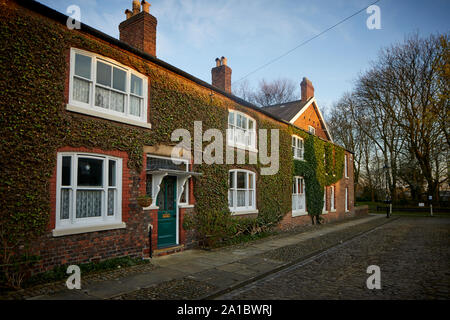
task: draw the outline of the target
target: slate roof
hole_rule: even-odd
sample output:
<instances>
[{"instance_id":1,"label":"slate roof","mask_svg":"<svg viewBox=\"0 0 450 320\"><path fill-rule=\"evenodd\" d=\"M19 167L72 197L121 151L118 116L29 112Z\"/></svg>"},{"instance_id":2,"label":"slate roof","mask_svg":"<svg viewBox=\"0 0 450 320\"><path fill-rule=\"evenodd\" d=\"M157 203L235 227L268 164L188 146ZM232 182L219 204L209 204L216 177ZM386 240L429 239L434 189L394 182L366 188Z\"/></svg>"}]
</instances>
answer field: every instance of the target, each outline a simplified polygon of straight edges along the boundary
<instances>
[{"instance_id":1,"label":"slate roof","mask_svg":"<svg viewBox=\"0 0 450 320\"><path fill-rule=\"evenodd\" d=\"M303 109L308 102L309 101L305 101L299 100L298 101L294 101L276 105L268 106L262 108L263 110L268 112L273 115L282 119L289 122L291 120L295 117L295 115Z\"/></svg>"}]
</instances>

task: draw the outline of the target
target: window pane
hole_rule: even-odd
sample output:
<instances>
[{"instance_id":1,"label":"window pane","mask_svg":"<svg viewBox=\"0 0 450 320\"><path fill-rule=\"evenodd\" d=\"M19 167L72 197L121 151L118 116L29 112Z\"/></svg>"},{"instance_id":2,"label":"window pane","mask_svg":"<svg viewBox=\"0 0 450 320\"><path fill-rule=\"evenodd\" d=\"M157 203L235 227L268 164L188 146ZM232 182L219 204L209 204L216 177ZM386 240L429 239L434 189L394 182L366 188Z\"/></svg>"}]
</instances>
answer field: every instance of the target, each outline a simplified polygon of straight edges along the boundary
<instances>
[{"instance_id":1,"label":"window pane","mask_svg":"<svg viewBox=\"0 0 450 320\"><path fill-rule=\"evenodd\" d=\"M84 103L89 103L90 89L90 82L88 81L73 77L73 99Z\"/></svg>"},{"instance_id":2,"label":"window pane","mask_svg":"<svg viewBox=\"0 0 450 320\"><path fill-rule=\"evenodd\" d=\"M132 74L131 77L131 93L135 94L136 95L143 96L142 90L143 84L143 80Z\"/></svg>"},{"instance_id":3,"label":"window pane","mask_svg":"<svg viewBox=\"0 0 450 320\"><path fill-rule=\"evenodd\" d=\"M113 68L109 65L105 64L101 62L97 62L97 83L110 87L111 87L112 69Z\"/></svg>"},{"instance_id":4,"label":"window pane","mask_svg":"<svg viewBox=\"0 0 450 320\"><path fill-rule=\"evenodd\" d=\"M254 127L254 121L250 120L248 122L248 127L251 131Z\"/></svg>"},{"instance_id":5,"label":"window pane","mask_svg":"<svg viewBox=\"0 0 450 320\"><path fill-rule=\"evenodd\" d=\"M150 196L151 198L152 196L152 176L151 174L147 174L146 179L146 195Z\"/></svg>"},{"instance_id":6,"label":"window pane","mask_svg":"<svg viewBox=\"0 0 450 320\"><path fill-rule=\"evenodd\" d=\"M111 92L111 104L110 109L115 111L123 113L124 112L125 104L125 95L123 94L112 91Z\"/></svg>"},{"instance_id":7,"label":"window pane","mask_svg":"<svg viewBox=\"0 0 450 320\"><path fill-rule=\"evenodd\" d=\"M239 114L237 114L236 117L236 125L237 127L242 128L242 116Z\"/></svg>"},{"instance_id":8,"label":"window pane","mask_svg":"<svg viewBox=\"0 0 450 320\"><path fill-rule=\"evenodd\" d=\"M64 186L71 186L71 159L73 159L69 156L70 157L63 157L62 160L62 181L61 185Z\"/></svg>"},{"instance_id":9,"label":"window pane","mask_svg":"<svg viewBox=\"0 0 450 320\"><path fill-rule=\"evenodd\" d=\"M76 75L89 79L91 79L91 59L90 57L79 54L75 54L75 75Z\"/></svg>"},{"instance_id":10,"label":"window pane","mask_svg":"<svg viewBox=\"0 0 450 320\"><path fill-rule=\"evenodd\" d=\"M253 174L249 174L248 189L254 189L254 176Z\"/></svg>"},{"instance_id":11,"label":"window pane","mask_svg":"<svg viewBox=\"0 0 450 320\"><path fill-rule=\"evenodd\" d=\"M237 207L245 207L245 197L246 191L244 190L238 190L237 193Z\"/></svg>"},{"instance_id":12,"label":"window pane","mask_svg":"<svg viewBox=\"0 0 450 320\"><path fill-rule=\"evenodd\" d=\"M229 191L229 207L232 208L234 207L234 191L230 190Z\"/></svg>"},{"instance_id":13,"label":"window pane","mask_svg":"<svg viewBox=\"0 0 450 320\"><path fill-rule=\"evenodd\" d=\"M234 114L233 112L229 112L229 118L228 120L229 124L234 125Z\"/></svg>"},{"instance_id":14,"label":"window pane","mask_svg":"<svg viewBox=\"0 0 450 320\"><path fill-rule=\"evenodd\" d=\"M115 204L115 194L116 190L114 189L109 189L108 192L108 208L107 215L110 216L114 216Z\"/></svg>"},{"instance_id":15,"label":"window pane","mask_svg":"<svg viewBox=\"0 0 450 320\"><path fill-rule=\"evenodd\" d=\"M250 191L248 192L249 196L249 207L253 207L253 195L254 191Z\"/></svg>"},{"instance_id":16,"label":"window pane","mask_svg":"<svg viewBox=\"0 0 450 320\"><path fill-rule=\"evenodd\" d=\"M78 186L94 186L99 187L103 186L103 160L94 159L86 158L78 158Z\"/></svg>"},{"instance_id":17,"label":"window pane","mask_svg":"<svg viewBox=\"0 0 450 320\"><path fill-rule=\"evenodd\" d=\"M70 199L71 190L69 189L61 189L61 196L60 215L60 219L62 220L69 219L70 205L71 202Z\"/></svg>"},{"instance_id":18,"label":"window pane","mask_svg":"<svg viewBox=\"0 0 450 320\"><path fill-rule=\"evenodd\" d=\"M123 70L117 68L113 68L113 88L119 90L126 92L126 72Z\"/></svg>"},{"instance_id":19,"label":"window pane","mask_svg":"<svg viewBox=\"0 0 450 320\"><path fill-rule=\"evenodd\" d=\"M108 109L109 107L110 90L106 89L96 86L95 97L95 105L100 107Z\"/></svg>"},{"instance_id":20,"label":"window pane","mask_svg":"<svg viewBox=\"0 0 450 320\"><path fill-rule=\"evenodd\" d=\"M247 173L241 172L237 172L237 188L240 189L245 189L246 187L246 181Z\"/></svg>"},{"instance_id":21,"label":"window pane","mask_svg":"<svg viewBox=\"0 0 450 320\"><path fill-rule=\"evenodd\" d=\"M136 116L140 117L141 115L141 102L143 99L132 96L130 98L130 114Z\"/></svg>"},{"instance_id":22,"label":"window pane","mask_svg":"<svg viewBox=\"0 0 450 320\"><path fill-rule=\"evenodd\" d=\"M235 182L234 180L235 176L235 172L230 172L229 175L229 184L230 188L235 188Z\"/></svg>"},{"instance_id":23,"label":"window pane","mask_svg":"<svg viewBox=\"0 0 450 320\"><path fill-rule=\"evenodd\" d=\"M102 209L101 207L102 199L102 191L98 190L77 190L76 209L76 217L79 218L100 217Z\"/></svg>"},{"instance_id":24,"label":"window pane","mask_svg":"<svg viewBox=\"0 0 450 320\"><path fill-rule=\"evenodd\" d=\"M108 181L109 181L108 185L111 186L116 186L116 161L112 160L109 160L108 177Z\"/></svg>"}]
</instances>

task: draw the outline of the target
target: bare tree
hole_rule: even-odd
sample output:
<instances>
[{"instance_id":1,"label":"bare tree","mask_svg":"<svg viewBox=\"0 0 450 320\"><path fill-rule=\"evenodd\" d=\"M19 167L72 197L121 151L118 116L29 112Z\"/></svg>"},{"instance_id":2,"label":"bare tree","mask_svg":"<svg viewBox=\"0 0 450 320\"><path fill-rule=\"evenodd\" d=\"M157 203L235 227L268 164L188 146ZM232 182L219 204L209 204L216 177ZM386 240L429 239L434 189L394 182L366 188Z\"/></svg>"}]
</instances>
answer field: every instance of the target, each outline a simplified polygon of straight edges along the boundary
<instances>
[{"instance_id":1,"label":"bare tree","mask_svg":"<svg viewBox=\"0 0 450 320\"><path fill-rule=\"evenodd\" d=\"M297 87L294 81L286 78L280 78L272 81L268 81L264 79L260 80L257 90L252 89L248 81L244 80L239 83L233 91L235 95L245 100L255 104L261 107L288 102L296 100L296 91Z\"/></svg>"}]
</instances>

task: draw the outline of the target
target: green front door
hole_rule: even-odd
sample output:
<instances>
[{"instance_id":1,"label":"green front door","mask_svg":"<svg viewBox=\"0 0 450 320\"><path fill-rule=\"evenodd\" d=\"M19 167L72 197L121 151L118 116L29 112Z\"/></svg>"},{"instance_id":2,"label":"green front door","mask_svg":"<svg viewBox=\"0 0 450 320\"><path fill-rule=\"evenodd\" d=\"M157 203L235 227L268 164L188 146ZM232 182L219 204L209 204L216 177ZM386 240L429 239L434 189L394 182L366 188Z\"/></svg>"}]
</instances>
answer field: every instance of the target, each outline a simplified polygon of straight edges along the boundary
<instances>
[{"instance_id":1,"label":"green front door","mask_svg":"<svg viewBox=\"0 0 450 320\"><path fill-rule=\"evenodd\" d=\"M157 206L159 207L158 216L158 248L170 247L176 245L176 224L177 213L176 200L176 193L177 177L169 176L165 177L161 183L160 191L157 198Z\"/></svg>"}]
</instances>

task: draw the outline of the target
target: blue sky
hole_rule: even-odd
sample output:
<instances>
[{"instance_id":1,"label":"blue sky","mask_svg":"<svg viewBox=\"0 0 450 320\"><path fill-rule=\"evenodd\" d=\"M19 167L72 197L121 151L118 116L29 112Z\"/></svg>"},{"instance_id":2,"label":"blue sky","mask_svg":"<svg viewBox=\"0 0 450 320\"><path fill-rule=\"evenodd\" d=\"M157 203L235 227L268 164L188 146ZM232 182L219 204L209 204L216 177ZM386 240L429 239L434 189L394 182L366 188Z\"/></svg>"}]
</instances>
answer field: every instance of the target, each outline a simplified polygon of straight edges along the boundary
<instances>
[{"instance_id":1,"label":"blue sky","mask_svg":"<svg viewBox=\"0 0 450 320\"><path fill-rule=\"evenodd\" d=\"M272 0L146 0L151 3L150 11L158 20L157 57L207 82L211 83L211 68L215 66L215 57L226 56L233 71L233 83L237 80L357 11L371 4L375 0L306 0L302 1ZM450 31L450 0L413 1L409 0L382 0L377 4L381 10L381 30L369 30L366 25L369 14L363 12L269 66L248 77L249 84L255 87L261 78L270 80L282 77L289 78L298 83L298 95L300 99L300 82L305 75L312 81L315 88L315 95L321 109L325 110L351 88L355 77L370 66L370 62L376 58L380 48L402 41L406 35L416 32L425 37L431 33L445 33ZM113 37L119 38L118 24L125 19L124 9L131 9L132 0L39 0L44 4L65 14L69 5L78 5L81 9L81 21Z\"/></svg>"}]
</instances>

